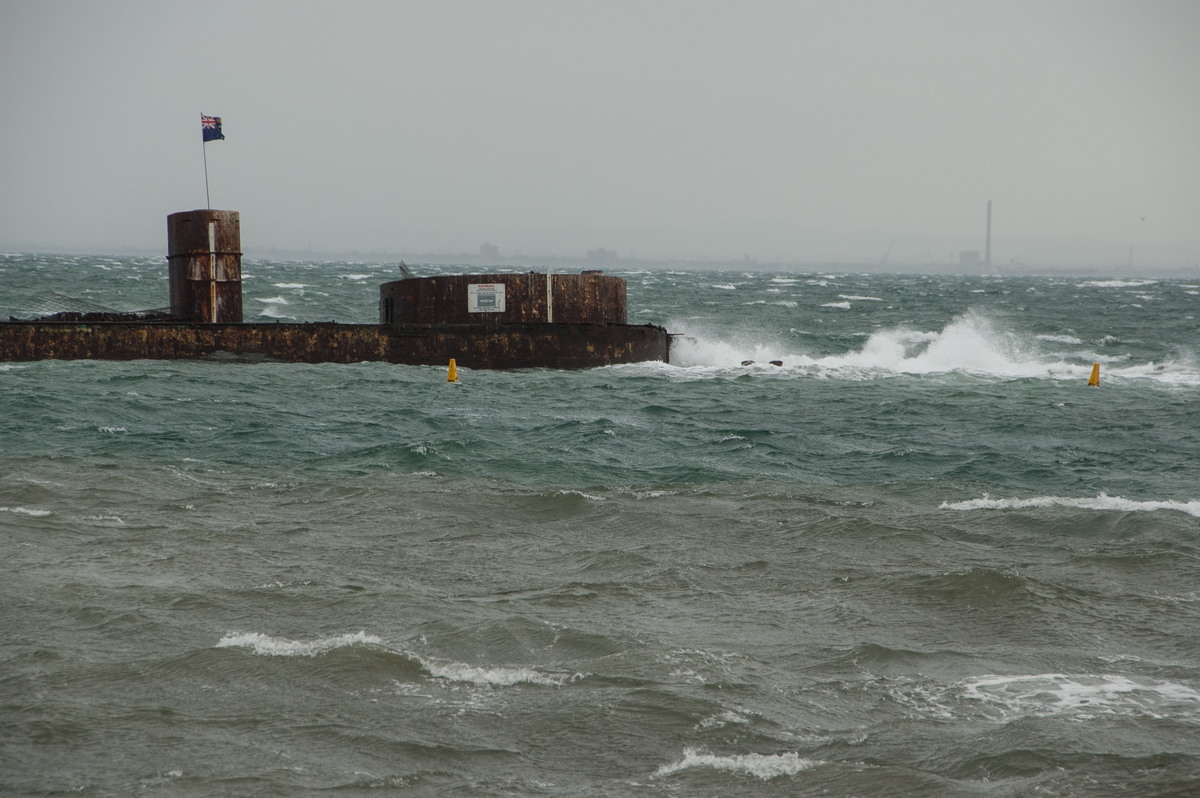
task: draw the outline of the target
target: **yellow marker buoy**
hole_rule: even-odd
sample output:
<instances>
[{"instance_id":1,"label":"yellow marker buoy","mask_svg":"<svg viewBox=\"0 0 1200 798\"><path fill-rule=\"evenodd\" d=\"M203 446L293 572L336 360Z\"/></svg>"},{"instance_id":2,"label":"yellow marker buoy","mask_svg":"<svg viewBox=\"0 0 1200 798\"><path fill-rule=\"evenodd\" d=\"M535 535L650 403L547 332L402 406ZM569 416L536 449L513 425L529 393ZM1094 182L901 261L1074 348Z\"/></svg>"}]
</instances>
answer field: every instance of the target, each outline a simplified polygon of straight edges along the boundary
<instances>
[{"instance_id":1,"label":"yellow marker buoy","mask_svg":"<svg viewBox=\"0 0 1200 798\"><path fill-rule=\"evenodd\" d=\"M1097 361L1093 366L1087 385L1098 387L1100 384L1100 365Z\"/></svg>"},{"instance_id":2,"label":"yellow marker buoy","mask_svg":"<svg viewBox=\"0 0 1200 798\"><path fill-rule=\"evenodd\" d=\"M458 377L456 363L455 359L450 358L447 376L447 381L451 383L458 383Z\"/></svg>"}]
</instances>

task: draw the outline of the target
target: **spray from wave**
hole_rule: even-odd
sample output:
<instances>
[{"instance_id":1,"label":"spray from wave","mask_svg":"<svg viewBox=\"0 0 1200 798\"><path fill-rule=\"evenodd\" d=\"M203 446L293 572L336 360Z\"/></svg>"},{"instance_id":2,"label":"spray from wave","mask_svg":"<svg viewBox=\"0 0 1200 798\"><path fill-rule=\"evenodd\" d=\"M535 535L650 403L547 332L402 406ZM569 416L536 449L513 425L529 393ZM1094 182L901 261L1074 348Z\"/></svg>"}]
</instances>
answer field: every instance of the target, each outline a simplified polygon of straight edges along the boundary
<instances>
[{"instance_id":1,"label":"spray from wave","mask_svg":"<svg viewBox=\"0 0 1200 798\"><path fill-rule=\"evenodd\" d=\"M815 356L804 352L788 351L796 342L781 344L744 335L730 339L709 337L703 332L688 332L686 323L676 326L684 332L672 341L671 365L703 373L738 368L769 369L773 360L790 375L848 379L868 379L898 375L966 374L1000 379L1042 379L1085 380L1099 356L1089 351L1046 353L1046 344L1083 344L1079 339L1065 336L1023 335L1002 328L982 313L970 311L952 319L942 330L922 331L900 326L871 333L860 349L832 355ZM1145 378L1167 383L1200 385L1200 369L1186 362L1115 365L1114 358L1108 356L1104 377Z\"/></svg>"}]
</instances>

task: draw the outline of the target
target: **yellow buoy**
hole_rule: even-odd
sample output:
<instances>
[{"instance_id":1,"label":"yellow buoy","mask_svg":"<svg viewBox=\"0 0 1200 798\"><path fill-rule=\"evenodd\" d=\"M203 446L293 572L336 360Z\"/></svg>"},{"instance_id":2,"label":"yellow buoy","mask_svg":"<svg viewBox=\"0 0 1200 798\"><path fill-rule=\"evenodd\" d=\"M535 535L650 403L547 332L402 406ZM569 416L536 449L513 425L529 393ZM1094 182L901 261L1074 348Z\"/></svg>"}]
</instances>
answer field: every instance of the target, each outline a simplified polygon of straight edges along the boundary
<instances>
[{"instance_id":1,"label":"yellow buoy","mask_svg":"<svg viewBox=\"0 0 1200 798\"><path fill-rule=\"evenodd\" d=\"M457 372L456 359L450 358L447 376L447 382L456 383L459 381Z\"/></svg>"},{"instance_id":2,"label":"yellow buoy","mask_svg":"<svg viewBox=\"0 0 1200 798\"><path fill-rule=\"evenodd\" d=\"M1087 385L1090 386L1094 386L1098 387L1100 384L1100 365L1097 361L1093 366Z\"/></svg>"}]
</instances>

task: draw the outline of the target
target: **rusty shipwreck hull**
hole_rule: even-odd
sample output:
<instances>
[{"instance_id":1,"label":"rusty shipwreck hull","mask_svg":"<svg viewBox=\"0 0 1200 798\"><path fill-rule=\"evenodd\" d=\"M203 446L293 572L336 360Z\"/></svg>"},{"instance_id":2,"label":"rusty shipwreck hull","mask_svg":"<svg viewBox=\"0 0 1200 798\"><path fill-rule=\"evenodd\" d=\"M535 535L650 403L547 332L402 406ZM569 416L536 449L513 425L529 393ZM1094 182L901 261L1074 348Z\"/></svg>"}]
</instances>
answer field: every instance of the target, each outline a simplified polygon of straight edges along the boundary
<instances>
[{"instance_id":1,"label":"rusty shipwreck hull","mask_svg":"<svg viewBox=\"0 0 1200 798\"><path fill-rule=\"evenodd\" d=\"M460 367L484 369L552 368L573 369L648 361L668 361L670 336L662 326L606 323L511 323L503 325L362 325L331 323L214 324L113 322L73 323L34 321L0 322L0 361L73 360L192 359L226 352L241 357L305 363L378 361L414 365L446 365L452 357Z\"/></svg>"}]
</instances>

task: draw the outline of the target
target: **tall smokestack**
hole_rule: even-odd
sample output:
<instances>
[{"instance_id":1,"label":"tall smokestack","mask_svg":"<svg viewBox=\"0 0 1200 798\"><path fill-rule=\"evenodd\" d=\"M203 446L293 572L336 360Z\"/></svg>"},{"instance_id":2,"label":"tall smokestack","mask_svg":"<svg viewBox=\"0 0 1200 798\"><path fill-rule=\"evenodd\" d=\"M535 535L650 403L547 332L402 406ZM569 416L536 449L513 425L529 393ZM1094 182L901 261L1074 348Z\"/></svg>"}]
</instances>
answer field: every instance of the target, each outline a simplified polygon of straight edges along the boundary
<instances>
[{"instance_id":1,"label":"tall smokestack","mask_svg":"<svg viewBox=\"0 0 1200 798\"><path fill-rule=\"evenodd\" d=\"M992 202L989 198L987 202L987 225L985 253L984 264L986 269L990 271L992 263L991 258L991 228L992 206Z\"/></svg>"}]
</instances>

